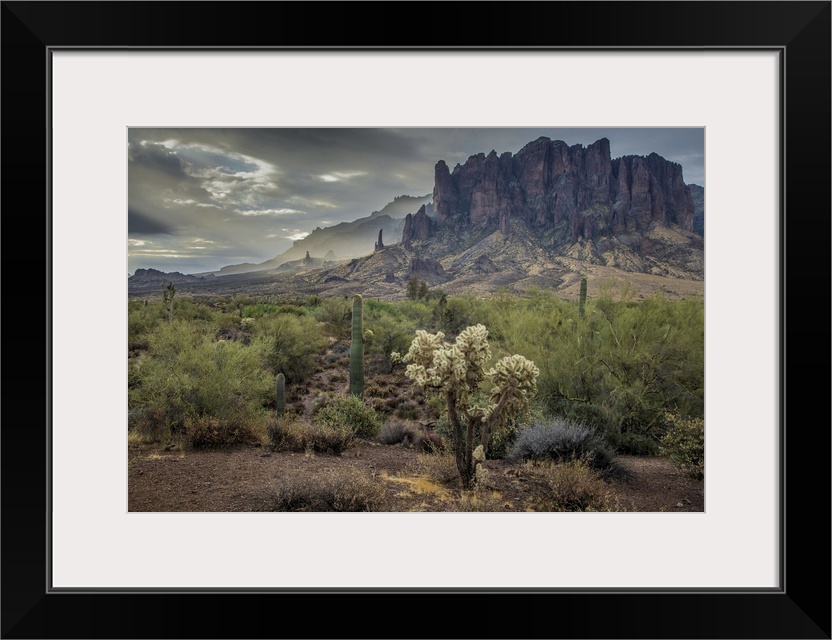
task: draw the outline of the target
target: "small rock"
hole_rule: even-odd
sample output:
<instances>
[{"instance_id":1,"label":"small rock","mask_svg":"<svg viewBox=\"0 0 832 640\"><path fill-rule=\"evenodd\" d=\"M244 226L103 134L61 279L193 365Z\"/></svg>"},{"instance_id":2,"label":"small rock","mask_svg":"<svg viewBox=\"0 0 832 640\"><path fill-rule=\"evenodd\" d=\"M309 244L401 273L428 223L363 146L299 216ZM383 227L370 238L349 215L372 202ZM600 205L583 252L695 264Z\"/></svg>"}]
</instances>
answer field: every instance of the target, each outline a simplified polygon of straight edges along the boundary
<instances>
[{"instance_id":1,"label":"small rock","mask_svg":"<svg viewBox=\"0 0 832 640\"><path fill-rule=\"evenodd\" d=\"M264 458L272 457L270 456L273 454L269 453L263 453L262 455L261 453L259 457Z\"/></svg>"},{"instance_id":2,"label":"small rock","mask_svg":"<svg viewBox=\"0 0 832 640\"><path fill-rule=\"evenodd\" d=\"M175 446L174 444L170 444L164 447L164 451L170 451L175 448Z\"/></svg>"},{"instance_id":3,"label":"small rock","mask_svg":"<svg viewBox=\"0 0 832 640\"><path fill-rule=\"evenodd\" d=\"M681 508L685 506L684 505L682 502L678 502L676 505L677 508Z\"/></svg>"}]
</instances>

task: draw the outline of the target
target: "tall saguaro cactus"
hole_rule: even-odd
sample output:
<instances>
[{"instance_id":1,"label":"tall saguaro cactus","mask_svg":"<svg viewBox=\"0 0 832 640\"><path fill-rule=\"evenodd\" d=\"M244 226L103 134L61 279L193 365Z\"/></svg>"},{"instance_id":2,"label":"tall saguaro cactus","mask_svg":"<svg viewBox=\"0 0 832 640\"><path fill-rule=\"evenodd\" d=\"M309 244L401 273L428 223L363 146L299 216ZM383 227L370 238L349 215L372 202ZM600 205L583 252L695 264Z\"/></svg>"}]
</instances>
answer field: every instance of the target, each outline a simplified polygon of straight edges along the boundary
<instances>
[{"instance_id":1,"label":"tall saguaro cactus","mask_svg":"<svg viewBox=\"0 0 832 640\"><path fill-rule=\"evenodd\" d=\"M350 382L349 389L351 395L363 398L364 382L364 348L363 325L363 300L361 295L355 294L353 298L352 333L352 340L350 356Z\"/></svg>"},{"instance_id":2,"label":"tall saguaro cactus","mask_svg":"<svg viewBox=\"0 0 832 640\"><path fill-rule=\"evenodd\" d=\"M168 312L168 321L172 321L173 311L173 300L175 293L175 288L172 282L170 282L169 285L163 288L163 298L165 306Z\"/></svg>"},{"instance_id":3,"label":"tall saguaro cactus","mask_svg":"<svg viewBox=\"0 0 832 640\"><path fill-rule=\"evenodd\" d=\"M579 311L579 317L583 320L585 313L585 307L587 292L587 281L585 277L581 278L580 288Z\"/></svg>"},{"instance_id":4,"label":"tall saguaro cactus","mask_svg":"<svg viewBox=\"0 0 832 640\"><path fill-rule=\"evenodd\" d=\"M285 377L283 373L279 373L276 377L276 414L279 418L284 415L285 405Z\"/></svg>"}]
</instances>

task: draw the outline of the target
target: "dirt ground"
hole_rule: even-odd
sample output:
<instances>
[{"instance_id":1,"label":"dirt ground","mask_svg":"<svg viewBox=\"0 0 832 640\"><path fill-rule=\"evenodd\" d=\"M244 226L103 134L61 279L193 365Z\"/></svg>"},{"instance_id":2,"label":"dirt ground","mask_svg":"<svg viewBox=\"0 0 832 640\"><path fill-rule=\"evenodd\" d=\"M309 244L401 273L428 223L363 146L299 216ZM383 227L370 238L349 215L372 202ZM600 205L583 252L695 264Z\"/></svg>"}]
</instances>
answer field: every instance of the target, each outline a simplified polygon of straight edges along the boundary
<instances>
[{"instance_id":1,"label":"dirt ground","mask_svg":"<svg viewBox=\"0 0 832 640\"><path fill-rule=\"evenodd\" d=\"M361 441L340 455L274 452L264 447L244 445L221 450L191 450L162 445L131 445L128 450L129 512L246 512L275 510L276 485L285 477L313 478L332 473L341 474L354 471L381 484L386 494L382 511L432 512L470 510L462 507L466 494L451 476L444 482L437 481L437 470L443 459L399 445L386 445L368 441ZM666 458L618 456L615 461L627 472L605 480L616 511L661 512L704 512L704 482L682 475ZM481 488L488 497L487 506L477 509L485 511L536 511L534 498L540 490L522 465L501 460L486 460L484 465L488 472ZM446 465L452 472L451 460L445 458Z\"/></svg>"}]
</instances>

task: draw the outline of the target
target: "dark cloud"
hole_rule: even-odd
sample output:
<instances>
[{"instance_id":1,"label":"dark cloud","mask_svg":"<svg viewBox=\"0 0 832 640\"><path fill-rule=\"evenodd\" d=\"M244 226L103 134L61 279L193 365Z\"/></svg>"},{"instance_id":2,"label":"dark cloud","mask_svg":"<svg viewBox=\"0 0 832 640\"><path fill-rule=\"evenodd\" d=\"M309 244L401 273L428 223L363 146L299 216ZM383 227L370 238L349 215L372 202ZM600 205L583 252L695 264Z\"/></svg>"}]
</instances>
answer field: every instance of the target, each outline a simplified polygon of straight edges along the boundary
<instances>
[{"instance_id":1,"label":"dark cloud","mask_svg":"<svg viewBox=\"0 0 832 640\"><path fill-rule=\"evenodd\" d=\"M128 207L128 233L138 235L172 234L173 230L170 226L162 222L149 217L138 211L134 208Z\"/></svg>"},{"instance_id":2,"label":"dark cloud","mask_svg":"<svg viewBox=\"0 0 832 640\"><path fill-rule=\"evenodd\" d=\"M130 234L167 233L174 235L164 247L146 244L130 253L131 267L146 266L140 261L153 258L160 269L166 256L188 256L189 263L204 271L223 267L231 252L247 256L244 261L264 261L286 250L299 233L368 215L401 194L420 196L433 191L434 167L440 158L452 167L478 152L515 152L540 136L586 146L605 136L610 140L612 156L657 154L683 165L686 181L704 185L704 130L700 128L409 128L387 129L351 128L272 128L261 129L239 128L133 128L128 131ZM167 266L181 265L184 258L171 258ZM189 253L177 247L200 246ZM193 243L194 237L207 242Z\"/></svg>"}]
</instances>

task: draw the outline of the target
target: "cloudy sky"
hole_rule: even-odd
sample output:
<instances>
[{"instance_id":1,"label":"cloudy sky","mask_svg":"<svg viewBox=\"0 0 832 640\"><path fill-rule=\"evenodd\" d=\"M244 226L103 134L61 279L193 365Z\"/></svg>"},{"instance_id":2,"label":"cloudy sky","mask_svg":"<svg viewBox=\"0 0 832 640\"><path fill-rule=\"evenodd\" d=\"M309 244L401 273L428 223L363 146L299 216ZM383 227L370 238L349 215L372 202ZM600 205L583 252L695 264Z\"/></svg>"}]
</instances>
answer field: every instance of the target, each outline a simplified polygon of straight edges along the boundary
<instances>
[{"instance_id":1,"label":"cloudy sky","mask_svg":"<svg viewBox=\"0 0 832 640\"><path fill-rule=\"evenodd\" d=\"M685 182L704 186L704 130L700 128L544 129L517 128L305 129L272 128L190 129L131 128L128 134L128 269L131 274L139 267L195 274L242 262L263 262L281 253L318 226L323 227L369 215L400 195L422 196L433 192L434 164L443 158L450 168L477 153L516 151L541 136L587 146L604 136L610 140L612 157L656 153L683 166Z\"/></svg>"}]
</instances>

